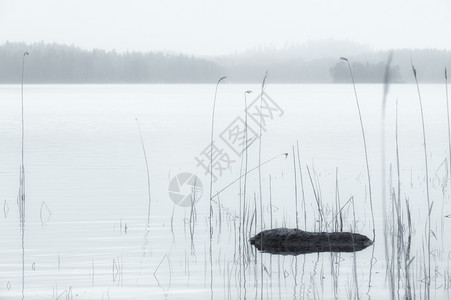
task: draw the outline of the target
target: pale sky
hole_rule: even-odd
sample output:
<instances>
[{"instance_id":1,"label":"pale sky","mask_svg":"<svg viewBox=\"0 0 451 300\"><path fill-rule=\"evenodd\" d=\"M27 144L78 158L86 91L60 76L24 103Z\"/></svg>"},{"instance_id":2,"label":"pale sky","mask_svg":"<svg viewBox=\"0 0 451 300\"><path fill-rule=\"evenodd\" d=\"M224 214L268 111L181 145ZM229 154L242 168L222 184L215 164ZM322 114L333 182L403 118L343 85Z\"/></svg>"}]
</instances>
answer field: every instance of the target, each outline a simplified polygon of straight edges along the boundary
<instances>
[{"instance_id":1,"label":"pale sky","mask_svg":"<svg viewBox=\"0 0 451 300\"><path fill-rule=\"evenodd\" d=\"M376 49L403 48L438 48L451 50L451 1L445 0L272 0L120 0L0 0L0 44L10 41L40 42L72 44L88 49L97 48L121 51L166 51L200 55L216 55L243 51L264 46L283 47L288 44L301 44L309 40L343 39L366 44Z\"/></svg>"}]
</instances>

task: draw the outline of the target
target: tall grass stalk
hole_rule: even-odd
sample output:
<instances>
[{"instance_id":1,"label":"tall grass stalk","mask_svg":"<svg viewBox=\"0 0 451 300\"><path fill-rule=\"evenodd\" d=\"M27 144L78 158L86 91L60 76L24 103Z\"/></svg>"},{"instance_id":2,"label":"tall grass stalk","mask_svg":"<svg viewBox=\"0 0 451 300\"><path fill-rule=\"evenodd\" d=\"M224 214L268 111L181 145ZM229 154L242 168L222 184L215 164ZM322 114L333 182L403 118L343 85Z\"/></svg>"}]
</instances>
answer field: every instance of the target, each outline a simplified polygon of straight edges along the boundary
<instances>
[{"instance_id":1,"label":"tall grass stalk","mask_svg":"<svg viewBox=\"0 0 451 300\"><path fill-rule=\"evenodd\" d=\"M196 189L193 189L193 192L191 196L190 215L189 223L190 225L190 231L191 245L192 255L195 255L194 232L195 234L195 225L197 221L197 213L195 205L196 201ZM196 186L197 184L197 177L193 185Z\"/></svg>"},{"instance_id":2,"label":"tall grass stalk","mask_svg":"<svg viewBox=\"0 0 451 300\"><path fill-rule=\"evenodd\" d=\"M262 111L263 105L263 97L266 80L268 73L266 72L262 82L260 100L260 108L259 131L259 142L258 163L259 167L258 169L259 187L260 209L260 230L263 231L263 201L262 188L261 165L261 161L262 139L262 127L263 115ZM260 253L261 263L261 299L263 299L263 252ZM261 245L263 245L263 234L261 237Z\"/></svg>"},{"instance_id":3,"label":"tall grass stalk","mask_svg":"<svg viewBox=\"0 0 451 300\"><path fill-rule=\"evenodd\" d=\"M448 78L447 73L447 69L446 67L444 71L445 83L446 100L447 112L447 116L448 134L448 139L449 157L449 169L451 172L451 133L450 118L449 105L448 88L448 84L447 80Z\"/></svg>"},{"instance_id":4,"label":"tall grass stalk","mask_svg":"<svg viewBox=\"0 0 451 300\"><path fill-rule=\"evenodd\" d=\"M386 165L385 152L386 154L385 145L385 125L386 119L385 115L386 111L386 106L389 87L390 81L390 66L392 58L392 51L389 55L387 63L385 68L384 79L383 77L384 82L384 86L382 104L382 113L381 115L382 119L381 142L381 162L382 166L381 170L381 180L382 194L383 212L385 217L386 211L386 181L385 183L386 177Z\"/></svg>"},{"instance_id":5,"label":"tall grass stalk","mask_svg":"<svg viewBox=\"0 0 451 300\"><path fill-rule=\"evenodd\" d=\"M296 165L296 158L294 146L292 146L293 155L294 177L294 183L295 201L295 210L296 216L295 214L296 220L296 228L299 229L299 222L298 203L298 197L297 184Z\"/></svg>"},{"instance_id":6,"label":"tall grass stalk","mask_svg":"<svg viewBox=\"0 0 451 300\"><path fill-rule=\"evenodd\" d=\"M425 163L425 168L426 190L428 208L427 231L427 249L428 253L427 254L427 272L426 285L425 289L426 297L429 300L430 298L430 292L431 270L430 262L431 258L431 239L431 210L432 208L430 198L429 186L428 163L427 154L426 133L425 129L423 108L421 95L418 82L417 73L413 63L412 58L411 61L412 70L414 77L416 85L419 102L421 117L423 136L424 155Z\"/></svg>"},{"instance_id":7,"label":"tall grass stalk","mask_svg":"<svg viewBox=\"0 0 451 300\"><path fill-rule=\"evenodd\" d=\"M353 251L353 275L356 292L356 298L360 300L359 289L357 274L357 270L356 253L357 252ZM356 226L355 208L354 197L351 197L352 199L353 220L353 228L351 227L352 232L355 233L356 233ZM352 238L354 237L352 234Z\"/></svg>"},{"instance_id":8,"label":"tall grass stalk","mask_svg":"<svg viewBox=\"0 0 451 300\"><path fill-rule=\"evenodd\" d=\"M241 154L240 176L239 179L239 201L240 199L239 208L239 225L238 230L239 246L238 253L239 251L240 269L239 275L240 295L241 299L241 283L242 269L244 265L244 256L241 251L242 251L241 244L245 245L244 244L245 238L244 230L245 231L244 227L245 215L245 201L246 191L245 193L246 186L246 182L242 187L241 179L243 176L243 169L244 159L246 159L246 167L247 165L247 147L248 149L247 140L247 94L251 93L251 91L247 91L244 93L245 121L245 129L243 147ZM242 155L246 152L246 156ZM242 258L242 263L240 262Z\"/></svg>"},{"instance_id":9,"label":"tall grass stalk","mask_svg":"<svg viewBox=\"0 0 451 300\"><path fill-rule=\"evenodd\" d=\"M247 113L248 115L247 108L247 95L253 92L249 90L247 91L246 91L244 95L245 119L245 133L244 150L245 156L244 173L243 194L243 226L242 233L243 243L244 245L245 235L245 231L244 221L246 219L246 206L247 186L247 182L248 160L248 132ZM245 268L243 271L244 279L245 277ZM245 260L243 255L243 266L244 264Z\"/></svg>"},{"instance_id":10,"label":"tall grass stalk","mask_svg":"<svg viewBox=\"0 0 451 300\"><path fill-rule=\"evenodd\" d=\"M384 85L382 101L381 121L382 125L381 132L381 191L383 211L383 228L384 244L384 248L386 263L386 271L389 281L390 287L390 291L391 299L394 299L394 282L393 271L391 262L393 261L389 254L389 224L387 214L387 210L386 179L386 156L385 158L386 150L386 140L385 136L386 120L386 106L389 87L390 81L390 66L392 58L392 53L390 53L385 67L384 78L383 77ZM392 226L395 226L394 222L392 222ZM392 242L392 247L394 247L394 243ZM374 245L373 247L373 253L374 251Z\"/></svg>"},{"instance_id":11,"label":"tall grass stalk","mask_svg":"<svg viewBox=\"0 0 451 300\"><path fill-rule=\"evenodd\" d=\"M269 198L270 216L270 229L273 229L273 213L272 194L272 178L270 173L269 178ZM270 269L269 273L270 279L270 288L271 294L269 298L272 299L272 276L273 272L272 267L272 255L269 257L270 261Z\"/></svg>"},{"instance_id":12,"label":"tall grass stalk","mask_svg":"<svg viewBox=\"0 0 451 300\"><path fill-rule=\"evenodd\" d=\"M370 204L372 220L373 232L373 243L375 240L375 224L373 206L372 193L371 182L369 165L367 149L366 139L363 122L360 107L358 98L356 90L354 77L353 75L351 66L348 59L344 57L339 58L347 63L351 78L353 86L356 103L358 111L361 128L364 148L366 165L367 173L368 185Z\"/></svg>"},{"instance_id":13,"label":"tall grass stalk","mask_svg":"<svg viewBox=\"0 0 451 300\"><path fill-rule=\"evenodd\" d=\"M24 83L25 63L25 57L29 55L29 53L28 52L24 52L23 57L22 64L22 68L21 87L21 142L22 140L21 147L21 160L22 168L24 168Z\"/></svg>"},{"instance_id":14,"label":"tall grass stalk","mask_svg":"<svg viewBox=\"0 0 451 300\"><path fill-rule=\"evenodd\" d=\"M397 278L398 280L397 285L398 299L401 286L401 275L402 259L404 244L404 226L402 220L401 194L400 166L399 151L398 125L398 100L396 100L396 125L395 123L396 128L395 132L396 146L396 157L397 179L397 197L393 197L396 199L395 206L396 204L397 220L396 226L397 230L397 261L398 265L397 272ZM394 229L396 224L393 224ZM394 248L394 243L391 247Z\"/></svg>"},{"instance_id":15,"label":"tall grass stalk","mask_svg":"<svg viewBox=\"0 0 451 300\"><path fill-rule=\"evenodd\" d=\"M269 178L269 192L270 210L270 229L273 229L273 212L272 195L272 178L270 173Z\"/></svg>"},{"instance_id":16,"label":"tall grass stalk","mask_svg":"<svg viewBox=\"0 0 451 300\"><path fill-rule=\"evenodd\" d=\"M387 265L387 270L386 270L390 286L390 290L391 299L399 298L400 294L400 282L401 278L400 274L402 249L404 241L403 242L404 234L404 226L402 223L402 210L400 204L400 171L399 150L398 127L398 100L396 100L396 110L395 131L396 157L397 193L393 184L393 178L392 165L390 165L390 178L391 220L389 224L391 228L391 232L389 233L387 227L384 228L385 250ZM384 225L388 225L385 208L384 205ZM391 255L388 257L388 249L391 248ZM391 239L388 247L388 236L390 235ZM397 279L397 283L395 285L395 279ZM396 215L396 222L395 219L395 213ZM396 291L396 297L395 294L395 289Z\"/></svg>"},{"instance_id":17,"label":"tall grass stalk","mask_svg":"<svg viewBox=\"0 0 451 300\"><path fill-rule=\"evenodd\" d=\"M446 103L447 111L448 141L448 146L449 154L448 158L449 168L449 172L451 172L451 134L450 117L449 106L448 87L448 83L447 81L448 77L447 73L447 69L445 66L444 73L445 81L445 85ZM443 236L444 228L444 218L441 218L441 222L442 242L442 249L443 247L443 240L444 234ZM443 194L442 211L444 210L445 194L445 188L443 188ZM449 176L450 179L451 177L451 176L447 175Z\"/></svg>"},{"instance_id":18,"label":"tall grass stalk","mask_svg":"<svg viewBox=\"0 0 451 300\"><path fill-rule=\"evenodd\" d=\"M210 144L210 190L209 188L210 197L209 201L210 205L210 212L209 216L210 220L210 241L212 238L212 202L213 174L213 145L214 127L215 113L215 109L218 89L220 82L227 78L226 77L225 75L218 80L216 84L214 97L212 113L211 129Z\"/></svg>"},{"instance_id":19,"label":"tall grass stalk","mask_svg":"<svg viewBox=\"0 0 451 300\"><path fill-rule=\"evenodd\" d=\"M24 84L25 62L25 57L29 55L29 52L24 52L23 56L22 65L22 70L21 93L21 157L20 176L20 180L18 200L20 215L21 242L22 254L22 299L24 299L25 281L25 178L24 155L24 118Z\"/></svg>"},{"instance_id":20,"label":"tall grass stalk","mask_svg":"<svg viewBox=\"0 0 451 300\"><path fill-rule=\"evenodd\" d=\"M150 224L150 218L151 198L151 188L150 173L147 155L145 145L144 145L142 133L140 125L138 118L135 118L136 120L139 132L141 144L143 152L145 162L147 178L148 199L148 203L147 220L147 226L151 225Z\"/></svg>"},{"instance_id":21,"label":"tall grass stalk","mask_svg":"<svg viewBox=\"0 0 451 300\"><path fill-rule=\"evenodd\" d=\"M247 170L246 169L244 174L240 175L241 176L237 178L221 189L212 196L212 198L218 197L221 193L237 182L242 178L245 178L244 184L247 180L247 175L258 169L262 166L263 166L276 159L284 155L285 159L288 155L288 153L281 153L267 160L251 169L247 171ZM247 169L247 166L244 168Z\"/></svg>"},{"instance_id":22,"label":"tall grass stalk","mask_svg":"<svg viewBox=\"0 0 451 300\"><path fill-rule=\"evenodd\" d=\"M320 223L319 228L320 232L322 230L322 226L324 222L324 216L322 211L321 202L319 194L316 190L311 174L310 170L308 166L306 166L307 168L307 170L311 184L314 194L317 206L317 208L320 218Z\"/></svg>"},{"instance_id":23,"label":"tall grass stalk","mask_svg":"<svg viewBox=\"0 0 451 300\"><path fill-rule=\"evenodd\" d=\"M175 239L174 228L173 223L174 225L174 215L176 206L174 201L174 203L172 211L170 223L171 229L171 233L173 240L173 244L175 244Z\"/></svg>"},{"instance_id":24,"label":"tall grass stalk","mask_svg":"<svg viewBox=\"0 0 451 300\"><path fill-rule=\"evenodd\" d=\"M406 297L404 297L408 300L412 299L412 289L414 290L414 288L412 288L412 281L411 275L410 266L413 261L414 258L410 259L411 245L412 227L410 211L409 203L408 198L406 198L405 203L406 203L406 207L408 224L408 236L407 245L404 251L405 279L406 293Z\"/></svg>"},{"instance_id":25,"label":"tall grass stalk","mask_svg":"<svg viewBox=\"0 0 451 300\"><path fill-rule=\"evenodd\" d=\"M262 82L261 88L260 103L260 108L259 129L259 138L258 159L258 169L259 187L260 209L260 214L261 232L263 229L263 219L262 198L262 187L261 166L261 161L262 139L262 127L263 115L262 111L263 105L263 95L267 76L267 72L266 72Z\"/></svg>"},{"instance_id":26,"label":"tall grass stalk","mask_svg":"<svg viewBox=\"0 0 451 300\"><path fill-rule=\"evenodd\" d=\"M336 205L337 212L335 216L332 220L336 220L333 222L335 223L334 230L334 231L338 231L342 232L343 230L343 217L341 205L340 200L339 184L338 179L338 166L336 169L336 184L335 182L336 193L335 197Z\"/></svg>"},{"instance_id":27,"label":"tall grass stalk","mask_svg":"<svg viewBox=\"0 0 451 300\"><path fill-rule=\"evenodd\" d=\"M304 213L304 230L308 229L307 228L307 215L306 210L305 195L303 179L302 171L301 166L300 154L299 147L299 143L297 140L296 145L297 155L298 161L298 165L300 177L301 190L302 198L302 202Z\"/></svg>"},{"instance_id":28,"label":"tall grass stalk","mask_svg":"<svg viewBox=\"0 0 451 300\"><path fill-rule=\"evenodd\" d=\"M213 236L212 219L212 199L213 177L213 140L214 130L215 110L216 102L218 87L221 81L223 81L226 77L225 75L218 80L216 84L213 104L212 115L211 127L210 146L210 177L209 200L209 231L210 239L209 237L210 243L210 289L211 299L213 299L213 274L212 253L212 240Z\"/></svg>"},{"instance_id":29,"label":"tall grass stalk","mask_svg":"<svg viewBox=\"0 0 451 300\"><path fill-rule=\"evenodd\" d=\"M257 211L257 198L255 190L253 196L254 202L254 206L253 219L255 219L254 230L254 235L258 234L257 233L258 216ZM255 264L257 264L257 255L255 255ZM257 253L256 247L255 249L255 253Z\"/></svg>"}]
</instances>

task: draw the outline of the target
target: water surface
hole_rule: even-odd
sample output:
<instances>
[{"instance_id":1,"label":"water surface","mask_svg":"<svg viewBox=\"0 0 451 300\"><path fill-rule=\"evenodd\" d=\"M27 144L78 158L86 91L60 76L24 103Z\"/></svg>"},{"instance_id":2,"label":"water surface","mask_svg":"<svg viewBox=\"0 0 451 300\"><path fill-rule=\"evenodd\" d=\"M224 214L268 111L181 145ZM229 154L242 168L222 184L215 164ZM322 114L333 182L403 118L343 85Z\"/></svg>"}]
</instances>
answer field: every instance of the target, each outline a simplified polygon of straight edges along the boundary
<instances>
[{"instance_id":1,"label":"water surface","mask_svg":"<svg viewBox=\"0 0 451 300\"><path fill-rule=\"evenodd\" d=\"M247 208L246 231L243 246L240 231L240 186L238 181L213 200L213 233L210 253L209 196L210 178L200 161L208 165L214 85L26 85L24 97L25 109L25 146L26 208L24 244L24 297L31 299L149 299L186 299L187 295L200 299L268 298L273 299L302 298L347 299L356 293L365 298L389 297L390 289L386 276L381 188L381 105L382 85L357 85L367 141L376 227L376 245L358 253L331 254L327 253L292 256L277 256L252 252L247 241L250 235L263 229L279 226L296 227L296 189L299 209L298 225L302 229L331 231L338 196L343 207L345 231L357 231L372 238L372 225L362 135L352 85L268 85L265 91L275 106L265 112L261 143L261 162L273 159L261 168L262 204L260 208L259 172L255 170L247 176L246 197ZM387 195L391 185L397 191L395 128L397 99L399 114L398 127L401 198L403 205L408 198L414 231L411 246L413 291L420 297L424 292L423 268L428 256L424 246L426 236L427 206L421 120L416 87L412 85L392 85L386 109L386 175ZM3 212L0 216L0 295L2 299L16 299L22 297L22 252L18 204L20 154L20 85L1 85L0 90L0 194ZM445 233L451 229L449 193L446 102L443 85L421 85L427 138L432 217L432 295L438 300L449 296L451 247ZM243 157L222 139L239 120L245 120L245 90L254 90L247 97L248 111L259 107L260 85L224 85L219 88L215 114L214 137L221 163L215 166L214 194L240 176ZM168 191L169 182L177 175L185 172L196 173L204 188L193 215L191 209L178 206L171 201ZM152 197L150 223L147 222L148 198L146 167L136 118L138 119L149 164ZM298 162L295 188L293 162L293 146L299 145L305 200L304 207ZM248 170L258 165L259 143L257 139L248 149ZM259 123L248 116L249 135L259 134ZM323 207L326 220L321 225L315 192ZM354 199L355 220L352 209L350 198ZM258 218L250 219L255 209ZM402 222L408 224L405 213Z\"/></svg>"}]
</instances>

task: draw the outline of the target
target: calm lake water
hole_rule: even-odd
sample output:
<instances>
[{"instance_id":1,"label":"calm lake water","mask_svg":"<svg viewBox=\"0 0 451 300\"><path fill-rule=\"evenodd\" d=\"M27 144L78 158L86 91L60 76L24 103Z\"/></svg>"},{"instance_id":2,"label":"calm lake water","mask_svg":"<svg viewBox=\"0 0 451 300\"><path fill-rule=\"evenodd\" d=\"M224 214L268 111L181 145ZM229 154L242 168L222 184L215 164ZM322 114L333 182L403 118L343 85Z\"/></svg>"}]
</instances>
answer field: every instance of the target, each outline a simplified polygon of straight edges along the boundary
<instances>
[{"instance_id":1,"label":"calm lake water","mask_svg":"<svg viewBox=\"0 0 451 300\"><path fill-rule=\"evenodd\" d=\"M16 85L0 85L0 198L3 210L0 216L0 299L91 299L318 299L381 298L390 296L385 249L381 176L382 85L357 85L367 144L376 230L376 244L358 253L327 253L287 256L256 253L246 240L256 232L273 227L296 227L296 206L299 212L298 222L301 229L332 231L337 215L336 203L339 198L343 216L343 230L358 232L372 238L373 227L363 144L358 112L351 85L266 85L264 106L260 104L261 85L223 85L219 86L214 125L214 171L213 194L222 191L212 202L212 239L210 244L209 206L210 180L208 172L212 109L215 85L24 85L25 140L24 151L26 205L23 253L18 201L21 154L21 87ZM391 85L386 108L386 194L397 193L399 181L404 229L408 223L405 202L409 203L412 226L411 243L405 237L402 249L410 249L409 271L394 272L402 288L409 272L412 292L419 299L424 298L426 265L431 265L430 295L432 299L449 299L451 243L446 237L451 229L451 214L447 117L444 85L421 85L425 123L431 212L431 246L427 248L428 208L421 114L415 85ZM246 198L240 180L228 187L244 170L241 141L245 116L245 90L253 90L247 95L248 117L248 171L258 166L261 142L261 188L258 168L247 175ZM192 193L191 186L172 180L182 173L197 174L194 209L173 203ZM140 129L149 166L151 189L150 219L146 163L140 138ZM399 178L396 161L396 100L398 105ZM259 108L263 112L261 141L255 138L260 132ZM324 221L320 222L317 203L321 204ZM394 292L402 298L406 289L400 288ZM391 212L392 202L388 199L386 211ZM246 201L244 224L241 209ZM389 245L388 255L396 251Z\"/></svg>"}]
</instances>

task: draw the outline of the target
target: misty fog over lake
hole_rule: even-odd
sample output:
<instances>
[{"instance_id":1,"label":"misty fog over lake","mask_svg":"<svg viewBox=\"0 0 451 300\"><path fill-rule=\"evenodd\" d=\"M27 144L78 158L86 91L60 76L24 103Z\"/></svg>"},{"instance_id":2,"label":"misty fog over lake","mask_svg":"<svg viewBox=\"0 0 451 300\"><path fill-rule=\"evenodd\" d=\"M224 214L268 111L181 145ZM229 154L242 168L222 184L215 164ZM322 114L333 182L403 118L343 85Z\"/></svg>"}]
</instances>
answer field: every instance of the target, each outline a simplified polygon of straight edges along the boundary
<instances>
[{"instance_id":1,"label":"misty fog over lake","mask_svg":"<svg viewBox=\"0 0 451 300\"><path fill-rule=\"evenodd\" d=\"M144 299L370 299L411 300L450 299L451 225L451 120L448 77L451 59L450 19L451 3L446 0L372 1L368 0L310 1L228 0L118 1L0 0L0 299Z\"/></svg>"}]
</instances>

